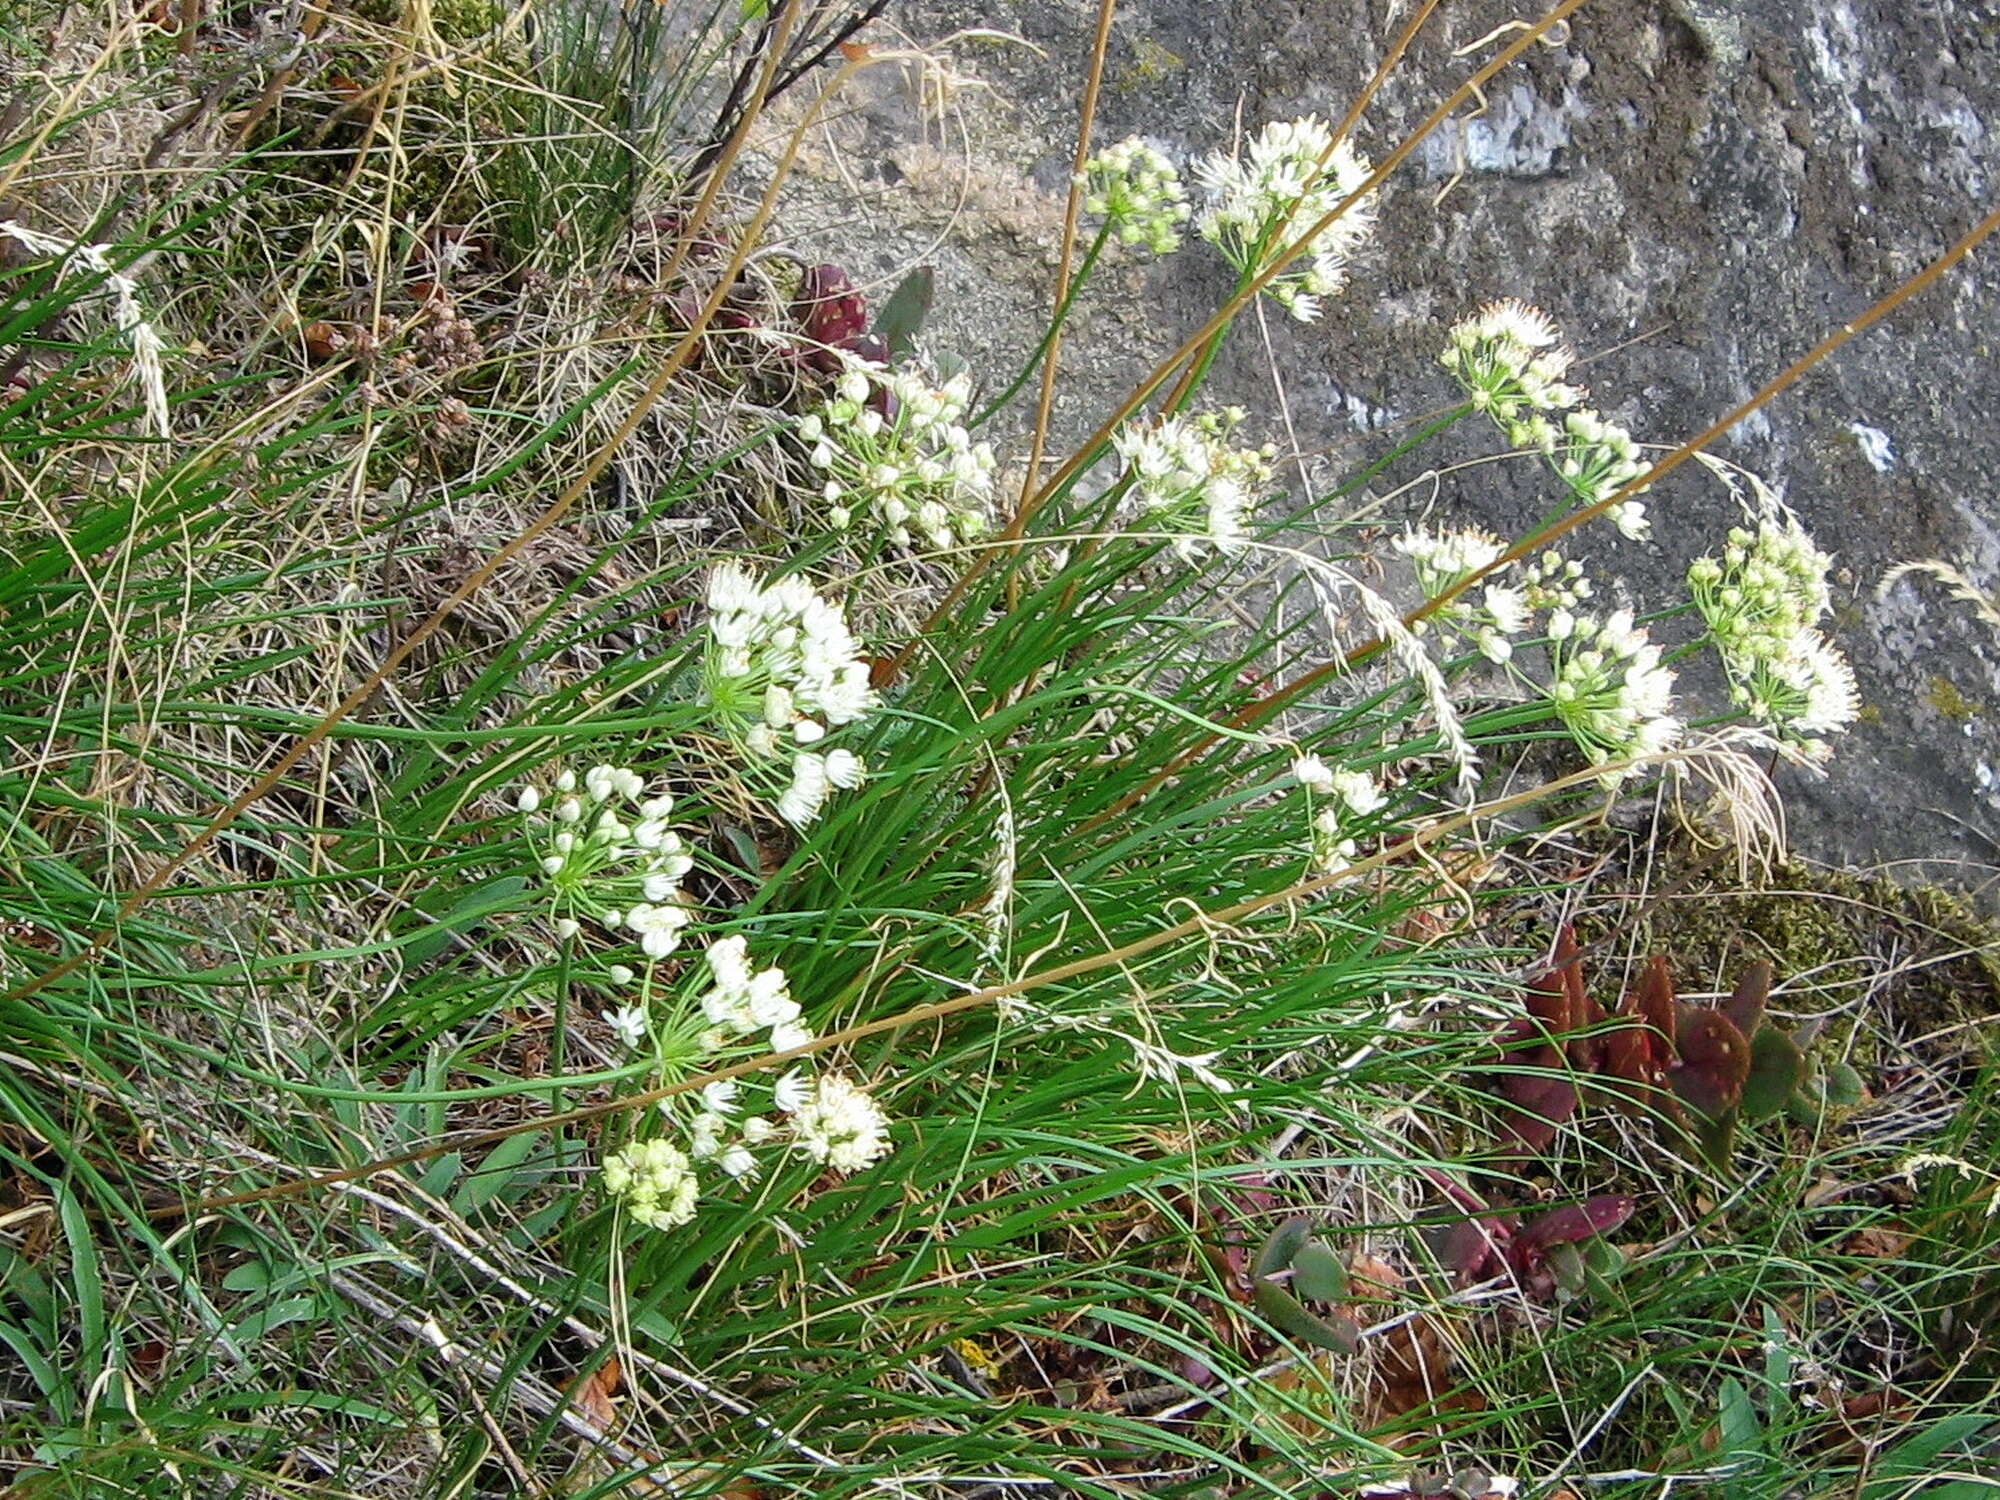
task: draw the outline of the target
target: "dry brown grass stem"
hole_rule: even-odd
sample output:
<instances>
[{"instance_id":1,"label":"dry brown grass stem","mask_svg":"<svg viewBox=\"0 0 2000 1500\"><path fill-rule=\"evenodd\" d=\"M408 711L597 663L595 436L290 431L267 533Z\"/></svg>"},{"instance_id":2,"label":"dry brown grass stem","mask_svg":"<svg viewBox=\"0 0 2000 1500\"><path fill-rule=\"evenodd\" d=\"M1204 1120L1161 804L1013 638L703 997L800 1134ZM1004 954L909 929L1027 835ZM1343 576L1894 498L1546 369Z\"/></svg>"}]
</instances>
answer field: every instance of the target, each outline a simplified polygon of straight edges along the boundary
<instances>
[{"instance_id":1,"label":"dry brown grass stem","mask_svg":"<svg viewBox=\"0 0 2000 1500\"><path fill-rule=\"evenodd\" d=\"M616 431L604 441L560 495L509 542L489 557L392 647L336 707L274 760L270 767L122 901L112 922L67 959L17 985L4 996L10 1001L28 997L100 957L123 923L136 913L247 810L278 786L292 767L324 741L341 722L371 700L401 665L501 568L562 519L586 493L696 351L708 325L755 248L796 155L825 102L866 59L849 58L795 129L753 216L735 243L732 256L685 334L675 344ZM720 196L722 184L757 120L803 0L784 0L770 49L749 103L713 171L663 274L663 282L676 274Z\"/></svg>"},{"instance_id":2,"label":"dry brown grass stem","mask_svg":"<svg viewBox=\"0 0 2000 1500\"><path fill-rule=\"evenodd\" d=\"M1116 0L1100 0L1087 80L1080 107L1079 122L1066 205L1051 317L1062 308L1070 290L1079 224L1085 195L1083 174L1090 151ZM1037 488L1052 415L1063 330L1059 323L1053 328L1044 358L1030 448L1017 516L1026 510Z\"/></svg>"},{"instance_id":3,"label":"dry brown grass stem","mask_svg":"<svg viewBox=\"0 0 2000 1500\"><path fill-rule=\"evenodd\" d=\"M1595 766L1443 817L1332 874L1315 876L1212 911L1198 910L1186 919L1132 941L947 1000L925 1004L823 1035L800 1047L773 1052L643 1092L503 1126L450 1137L425 1146L341 1170L152 1210L153 1218L178 1219L245 1204L303 1195L380 1175L454 1151L469 1151L530 1131L560 1130L632 1110L640 1110L712 1083L772 1069L802 1057L847 1046L872 1036L905 1030L987 1007L1009 998L1124 965L1188 938L1210 935L1267 910L1316 896L1427 848L1474 825L1524 809L1562 793L1596 784L1604 774L1641 765L1680 764L1705 752L1698 749L1671 752L1645 760Z\"/></svg>"}]
</instances>

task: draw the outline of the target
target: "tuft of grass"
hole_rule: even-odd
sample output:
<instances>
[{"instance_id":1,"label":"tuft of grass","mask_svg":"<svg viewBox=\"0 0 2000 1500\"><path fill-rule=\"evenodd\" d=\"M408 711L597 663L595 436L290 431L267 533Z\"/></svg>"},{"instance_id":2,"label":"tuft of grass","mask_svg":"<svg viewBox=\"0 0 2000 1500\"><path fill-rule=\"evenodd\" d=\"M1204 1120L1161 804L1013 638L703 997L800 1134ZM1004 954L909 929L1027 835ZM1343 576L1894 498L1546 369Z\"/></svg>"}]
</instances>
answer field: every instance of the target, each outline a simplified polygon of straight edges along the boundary
<instances>
[{"instance_id":1,"label":"tuft of grass","mask_svg":"<svg viewBox=\"0 0 2000 1500\"><path fill-rule=\"evenodd\" d=\"M997 534L930 553L830 529L798 418L825 398L794 303L807 253L738 243L756 217L711 181L766 101L853 34L844 7L341 9L302 43L226 14L189 39L153 16L35 15L0 177L13 234L0 278L0 1296L0 1470L21 1494L1332 1494L1464 1468L1635 1495L1676 1474L1710 1494L1891 1493L1990 1462L1993 1133L1988 1058L1916 1042L1821 973L1780 971L1785 1002L1831 1015L1876 1092L1862 1108L1746 1130L1724 1172L1600 1111L1536 1168L1491 1157L1491 1040L1563 915L1620 951L1642 874L1602 873L1606 804L1540 693L1508 678L1387 582L1345 509L1463 407L1220 552L1163 518L1136 522L1101 441L1065 461ZM673 794L695 936L646 972L663 1010L697 995L700 945L735 933L788 975L816 1049L867 1086L895 1123L887 1159L845 1176L791 1153L734 1188L708 1180L691 1224L645 1230L600 1185L599 1166L710 1074L619 1039L616 924L558 925L516 793L590 764L626 765ZM760 771L706 699L706 579L727 558L837 594L871 653L882 705L841 734L872 772L805 829L776 818ZM1535 1202L1632 1193L1624 1274L1583 1299L1454 1282L1427 1247L1459 1174ZM1358 1356L1319 1351L1255 1295L1257 1251L1299 1213L1375 1288ZM1349 821L1352 868L1327 872L1292 759L1305 746L1376 779L1386 803ZM1206 330L1173 407L1193 398L1228 317ZM164 332L156 388L124 297ZM1750 785L1729 744L1693 754ZM552 525L549 503L607 459Z\"/></svg>"}]
</instances>

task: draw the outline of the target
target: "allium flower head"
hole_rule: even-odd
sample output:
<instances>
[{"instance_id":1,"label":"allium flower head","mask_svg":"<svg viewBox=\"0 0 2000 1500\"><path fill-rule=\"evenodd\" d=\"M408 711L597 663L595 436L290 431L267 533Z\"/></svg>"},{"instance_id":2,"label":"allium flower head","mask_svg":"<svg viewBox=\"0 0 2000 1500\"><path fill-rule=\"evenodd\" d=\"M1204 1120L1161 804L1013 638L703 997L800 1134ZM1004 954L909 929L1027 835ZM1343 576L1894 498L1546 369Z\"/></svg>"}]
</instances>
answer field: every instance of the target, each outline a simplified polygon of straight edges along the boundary
<instances>
[{"instance_id":1,"label":"allium flower head","mask_svg":"<svg viewBox=\"0 0 2000 1500\"><path fill-rule=\"evenodd\" d=\"M962 421L971 396L971 376L962 373L936 385L910 369L891 369L849 356L833 397L802 421L797 429L811 463L825 475L821 483L830 523L837 531L863 525L880 527L894 545L907 548L918 541L946 552L984 534L992 526L991 491L997 462L990 443L973 441Z\"/></svg>"},{"instance_id":2,"label":"allium flower head","mask_svg":"<svg viewBox=\"0 0 2000 1500\"><path fill-rule=\"evenodd\" d=\"M1230 439L1246 415L1238 407L1226 411L1121 428L1113 437L1113 446L1126 465L1143 526L1184 533L1191 540L1175 541L1176 551L1189 558L1202 540L1228 555L1239 551L1247 539L1250 515L1262 491L1270 485L1276 449L1268 445L1257 450L1233 446Z\"/></svg>"},{"instance_id":3,"label":"allium flower head","mask_svg":"<svg viewBox=\"0 0 2000 1500\"><path fill-rule=\"evenodd\" d=\"M1831 608L1827 577L1832 562L1791 514L1774 505L1755 531L1733 529L1722 558L1700 558L1689 568L1689 587L1729 677L1733 700L1755 718L1788 738L1808 740L1845 730L1860 711L1853 672L1842 655L1816 627Z\"/></svg>"},{"instance_id":4,"label":"allium flower head","mask_svg":"<svg viewBox=\"0 0 2000 1500\"><path fill-rule=\"evenodd\" d=\"M1103 218L1112 234L1128 246L1142 246L1157 255L1169 254L1180 247L1181 227L1191 212L1177 171L1161 153L1134 136L1096 154L1086 162L1083 175L1086 211Z\"/></svg>"},{"instance_id":5,"label":"allium flower head","mask_svg":"<svg viewBox=\"0 0 2000 1500\"><path fill-rule=\"evenodd\" d=\"M1551 655L1556 677L1550 693L1557 716L1593 765L1654 755L1678 741L1683 725L1671 714L1674 673L1662 665L1660 647L1650 641L1646 630L1634 626L1630 611L1620 610L1605 618L1559 614L1550 621ZM1616 786L1630 771L1623 769L1606 773L1606 784Z\"/></svg>"},{"instance_id":6,"label":"allium flower head","mask_svg":"<svg viewBox=\"0 0 2000 1500\"><path fill-rule=\"evenodd\" d=\"M752 757L769 760L783 753L786 733L797 746L819 745L829 728L865 718L877 703L867 664L840 611L795 576L764 585L735 564L723 564L712 572L708 589L710 638L704 661L704 687L709 700ZM791 756L792 782L779 798L779 813L796 827L804 827L817 817L831 788L851 789L865 781L866 767L858 756L845 748L823 753L799 748Z\"/></svg>"},{"instance_id":7,"label":"allium flower head","mask_svg":"<svg viewBox=\"0 0 2000 1500\"><path fill-rule=\"evenodd\" d=\"M1370 174L1370 165L1343 140L1335 144L1330 128L1314 115L1289 122L1273 122L1236 154L1212 153L1197 169L1209 201L1197 222L1199 232L1245 276L1261 273L1286 249L1359 189ZM1265 290L1297 320L1310 323L1319 316L1320 300L1343 287L1349 258L1373 228L1373 195L1356 201L1316 235L1290 266L1265 285Z\"/></svg>"},{"instance_id":8,"label":"allium flower head","mask_svg":"<svg viewBox=\"0 0 2000 1500\"><path fill-rule=\"evenodd\" d=\"M809 1097L800 1102L792 1117L797 1143L810 1158L843 1173L856 1171L887 1155L892 1146L888 1138L888 1118L870 1095L840 1074L826 1074L817 1080Z\"/></svg>"},{"instance_id":9,"label":"allium flower head","mask_svg":"<svg viewBox=\"0 0 2000 1500\"><path fill-rule=\"evenodd\" d=\"M663 1230L684 1224L693 1219L698 1188L688 1155L664 1140L655 1139L627 1144L605 1162L602 1171L605 1186L612 1195L622 1200L627 1211L641 1224Z\"/></svg>"},{"instance_id":10,"label":"allium flower head","mask_svg":"<svg viewBox=\"0 0 2000 1500\"><path fill-rule=\"evenodd\" d=\"M1510 298L1490 305L1453 327L1439 361L1466 391L1474 406L1498 423L1516 446L1536 446L1539 429L1528 424L1532 415L1560 411L1578 403L1583 394L1564 380L1573 359L1546 313Z\"/></svg>"},{"instance_id":11,"label":"allium flower head","mask_svg":"<svg viewBox=\"0 0 2000 1500\"><path fill-rule=\"evenodd\" d=\"M515 806L543 853L537 863L558 904L557 933L568 940L582 930L577 916L587 916L612 928L627 924L644 938L647 954L658 959L671 951L689 917L680 900L680 883L695 864L691 849L672 827L673 798L665 795L646 797L644 777L630 767L594 765L580 776L567 768L555 777L550 794L530 785L516 795Z\"/></svg>"}]
</instances>

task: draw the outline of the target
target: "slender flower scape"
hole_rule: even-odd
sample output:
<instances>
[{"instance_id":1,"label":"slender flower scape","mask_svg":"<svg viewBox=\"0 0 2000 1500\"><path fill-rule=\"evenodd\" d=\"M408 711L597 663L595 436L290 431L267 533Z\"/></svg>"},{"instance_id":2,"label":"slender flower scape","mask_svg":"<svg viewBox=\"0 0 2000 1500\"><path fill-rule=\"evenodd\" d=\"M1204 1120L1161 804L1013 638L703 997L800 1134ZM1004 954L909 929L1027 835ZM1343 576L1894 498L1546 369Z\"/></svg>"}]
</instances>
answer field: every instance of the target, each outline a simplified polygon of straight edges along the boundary
<instances>
[{"instance_id":1,"label":"slender flower scape","mask_svg":"<svg viewBox=\"0 0 2000 1500\"><path fill-rule=\"evenodd\" d=\"M962 373L934 388L919 377L849 357L831 399L801 421L797 430L812 464L825 474L822 491L834 529L879 525L894 545L907 548L919 534L930 547L948 551L985 533L991 526L991 492L996 460L990 443L974 443L961 421L971 394L970 376Z\"/></svg>"},{"instance_id":2,"label":"slender flower scape","mask_svg":"<svg viewBox=\"0 0 2000 1500\"><path fill-rule=\"evenodd\" d=\"M1722 659L1736 704L1780 733L1816 745L1815 736L1845 731L1860 709L1853 675L1843 656L1816 627L1831 607L1827 576L1831 561L1790 514L1771 510L1754 534L1743 528L1733 529L1722 559L1701 558L1690 567L1688 581L1697 606Z\"/></svg>"},{"instance_id":3,"label":"slender flower scape","mask_svg":"<svg viewBox=\"0 0 2000 1500\"><path fill-rule=\"evenodd\" d=\"M555 777L550 795L531 785L517 795L516 806L542 853L538 867L556 897L558 931L567 938L576 935L584 918L634 935L648 958L662 959L675 949L690 918L679 884L694 865L692 852L670 825L674 802L670 796L646 797L644 778L630 768L596 764L580 777L566 768ZM613 1023L623 1034L630 1028Z\"/></svg>"},{"instance_id":4,"label":"slender flower scape","mask_svg":"<svg viewBox=\"0 0 2000 1500\"><path fill-rule=\"evenodd\" d=\"M792 739L791 784L777 799L778 813L797 828L816 820L831 790L856 788L865 780L866 766L851 750L811 751L833 728L863 719L876 705L868 668L841 612L794 575L763 586L739 566L724 563L711 574L708 591L710 637L704 661L705 694L743 746L762 760L785 754L784 735Z\"/></svg>"},{"instance_id":5,"label":"slender flower scape","mask_svg":"<svg viewBox=\"0 0 2000 1500\"><path fill-rule=\"evenodd\" d=\"M1104 219L1108 230L1127 246L1142 246L1158 256L1174 252L1181 244L1181 227L1191 213L1179 175L1165 156L1136 137L1129 138L1089 158L1080 179L1085 189L1084 209Z\"/></svg>"},{"instance_id":6,"label":"slender flower scape","mask_svg":"<svg viewBox=\"0 0 2000 1500\"><path fill-rule=\"evenodd\" d=\"M1410 559L1426 597L1432 600L1449 591L1465 578L1494 564L1505 552L1505 546L1493 535L1477 530L1433 532L1411 528L1393 543L1394 548ZM1512 637L1526 629L1533 613L1528 594L1523 588L1491 583L1458 595L1432 617L1468 632L1481 652L1495 663L1504 663L1512 657ZM1419 621L1413 628L1421 630L1428 621Z\"/></svg>"},{"instance_id":7,"label":"slender flower scape","mask_svg":"<svg viewBox=\"0 0 2000 1500\"><path fill-rule=\"evenodd\" d=\"M1631 611L1622 609L1602 619L1557 611L1548 625L1554 681L1550 694L1557 716L1593 765L1655 755L1677 741L1683 725L1670 714L1674 673L1662 665L1660 648L1649 641L1647 630L1634 627ZM1605 773L1601 780L1615 788L1631 771L1625 768Z\"/></svg>"},{"instance_id":8,"label":"slender flower scape","mask_svg":"<svg viewBox=\"0 0 2000 1500\"><path fill-rule=\"evenodd\" d=\"M1247 278L1267 270L1279 256L1358 190L1370 174L1370 165L1314 115L1293 121L1271 123L1239 154L1212 153L1197 170L1209 203L1197 222L1198 232ZM1342 289L1351 254L1373 229L1373 195L1356 201L1316 235L1294 263L1267 283L1264 289L1298 321L1311 323L1319 316L1321 299Z\"/></svg>"},{"instance_id":9,"label":"slender flower scape","mask_svg":"<svg viewBox=\"0 0 2000 1500\"><path fill-rule=\"evenodd\" d=\"M1628 432L1594 410L1580 407L1586 393L1565 381L1574 357L1544 312L1510 298L1489 305L1452 328L1439 361L1467 393L1474 408L1487 414L1515 446L1542 452L1582 508L1598 503L1643 473L1647 467ZM1650 528L1643 504L1629 497L1606 512L1623 535L1634 540L1645 536Z\"/></svg>"},{"instance_id":10,"label":"slender flower scape","mask_svg":"<svg viewBox=\"0 0 2000 1500\"><path fill-rule=\"evenodd\" d=\"M1143 526L1179 532L1211 543L1226 555L1239 552L1247 539L1249 519L1260 494L1271 480L1276 451L1270 444L1258 449L1233 447L1228 440L1247 415L1240 407L1189 418L1171 417L1151 426L1127 426L1113 435L1113 446L1126 465ZM1198 542L1176 540L1176 551L1191 558Z\"/></svg>"}]
</instances>

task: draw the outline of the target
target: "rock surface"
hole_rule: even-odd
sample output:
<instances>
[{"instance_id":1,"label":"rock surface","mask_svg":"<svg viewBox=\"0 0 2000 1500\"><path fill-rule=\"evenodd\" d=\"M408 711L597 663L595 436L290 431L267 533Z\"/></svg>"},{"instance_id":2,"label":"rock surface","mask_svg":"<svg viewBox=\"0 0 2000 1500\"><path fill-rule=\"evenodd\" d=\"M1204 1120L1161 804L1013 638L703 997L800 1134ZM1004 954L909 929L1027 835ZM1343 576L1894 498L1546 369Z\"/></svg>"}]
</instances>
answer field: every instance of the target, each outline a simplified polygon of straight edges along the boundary
<instances>
[{"instance_id":1,"label":"rock surface","mask_svg":"<svg viewBox=\"0 0 2000 1500\"><path fill-rule=\"evenodd\" d=\"M1582 352L1594 401L1644 441L1670 445L1699 430L1969 229L1994 202L2000 155L2000 14L1988 0L1591 0L1557 46L1537 45L1419 148L1389 185L1379 229L1346 294L1317 326L1292 325L1274 308L1238 323L1210 390L1253 409L1323 483L1390 445L1383 428L1453 399L1431 358L1446 325L1486 299L1516 295L1548 309ZM1922 862L1921 871L1979 884L2000 860L2000 637L1934 583L1903 581L1878 601L1874 584L1898 560L1949 559L1989 591L2000 585L2000 288L1996 243L1713 446L1775 484L1837 558L1837 638L1857 667L1866 708L1823 782L1784 773L1795 847L1821 860ZM954 77L910 65L872 68L806 160L787 226L799 246L885 288L913 264L938 267L930 341L969 356L990 382L1033 344L1044 317L1094 6L1082 0L914 0L893 14L922 43L980 27L950 47ZM1129 0L1116 17L1098 140L1139 132L1184 162L1248 127L1310 111L1340 117L1413 7L1409 0ZM1200 321L1230 285L1221 262L1197 245L1164 262L1110 265L1066 348L1059 428L1086 432L1135 373ZM1476 0L1442 5L1363 119L1357 144L1379 158L1510 35L1488 35L1525 11ZM1643 602L1679 598L1682 570L1737 518L1725 488L1690 465L1651 494L1654 541L1596 546ZM1503 531L1532 522L1549 500L1524 465L1484 464L1421 484L1392 503ZM1465 424L1395 482L1498 450L1498 437Z\"/></svg>"}]
</instances>

